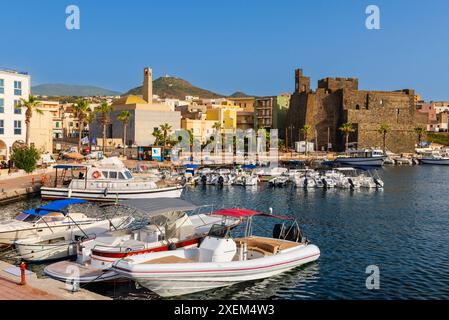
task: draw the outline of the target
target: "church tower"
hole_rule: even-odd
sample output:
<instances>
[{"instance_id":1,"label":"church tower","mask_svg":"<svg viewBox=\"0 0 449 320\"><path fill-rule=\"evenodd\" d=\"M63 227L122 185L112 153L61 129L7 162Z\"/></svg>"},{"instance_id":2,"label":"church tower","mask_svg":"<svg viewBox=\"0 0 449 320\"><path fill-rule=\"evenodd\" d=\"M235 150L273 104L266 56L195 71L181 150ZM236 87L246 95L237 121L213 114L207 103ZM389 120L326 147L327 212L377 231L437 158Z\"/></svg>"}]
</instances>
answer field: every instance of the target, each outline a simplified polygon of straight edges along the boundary
<instances>
[{"instance_id":1,"label":"church tower","mask_svg":"<svg viewBox=\"0 0 449 320\"><path fill-rule=\"evenodd\" d=\"M143 95L143 99L149 103L150 104L152 103L152 99L153 95L152 90L152 69L148 67L147 67L145 68L144 69L144 73L143 90L142 88Z\"/></svg>"}]
</instances>

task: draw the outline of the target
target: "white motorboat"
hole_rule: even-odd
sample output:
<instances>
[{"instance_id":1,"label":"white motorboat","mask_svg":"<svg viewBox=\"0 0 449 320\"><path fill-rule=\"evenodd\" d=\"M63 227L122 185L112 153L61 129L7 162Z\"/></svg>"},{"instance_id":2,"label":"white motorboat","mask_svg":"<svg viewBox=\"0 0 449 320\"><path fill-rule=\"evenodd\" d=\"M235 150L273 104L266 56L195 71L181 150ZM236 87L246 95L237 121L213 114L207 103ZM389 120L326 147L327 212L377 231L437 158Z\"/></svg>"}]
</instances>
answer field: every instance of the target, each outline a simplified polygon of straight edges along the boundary
<instances>
[{"instance_id":1,"label":"white motorboat","mask_svg":"<svg viewBox=\"0 0 449 320\"><path fill-rule=\"evenodd\" d=\"M73 276L71 271L78 267L80 273L77 279L80 283L99 282L115 279L120 276L110 268L115 261L131 256L135 256L155 252L174 250L178 248L197 247L199 242L206 236L212 225L217 224L233 227L242 222L237 218L229 218L218 215L205 214L199 213L188 216L185 211L197 210L201 208L180 199L159 198L149 202L141 199L122 202L119 206L136 211L149 219L144 225L133 229L108 232L93 239L88 239L78 243L77 262L65 261L58 262L47 266L44 270L45 274L53 278L63 281L69 281Z\"/></svg>"},{"instance_id":2,"label":"white motorboat","mask_svg":"<svg viewBox=\"0 0 449 320\"><path fill-rule=\"evenodd\" d=\"M14 243L14 241L20 240L25 238L51 236L51 234L69 232L75 228L88 226L98 222L98 219L88 217L84 214L75 212L67 213L67 207L71 205L87 202L85 200L75 199L68 199L55 201L34 209L26 210L21 213L14 219L0 222L0 244L5 245L9 245Z\"/></svg>"},{"instance_id":3,"label":"white motorboat","mask_svg":"<svg viewBox=\"0 0 449 320\"><path fill-rule=\"evenodd\" d=\"M364 149L362 150L352 150L348 151L346 155L338 156L335 160L336 163L355 166L382 166L384 161L387 157L382 150L372 149Z\"/></svg>"},{"instance_id":4,"label":"white motorboat","mask_svg":"<svg viewBox=\"0 0 449 320\"><path fill-rule=\"evenodd\" d=\"M214 213L226 216L245 218L247 222L245 236L241 238L232 238L230 234L230 228L222 226L213 226L209 234L201 243L199 247L188 248L167 252L160 252L128 257L115 262L112 269L122 276L135 281L144 287L163 297L176 296L228 286L241 282L261 279L273 276L318 259L320 255L320 250L316 245L310 244L302 236L296 221L291 221L291 225L286 225L290 218L263 214L255 211L240 209L225 209ZM253 236L251 223L254 217L263 215L283 219L284 223L276 225L273 231L273 238Z\"/></svg>"},{"instance_id":5,"label":"white motorboat","mask_svg":"<svg viewBox=\"0 0 449 320\"><path fill-rule=\"evenodd\" d=\"M421 156L420 161L422 164L431 165L449 165L449 157L440 155L440 153L438 152L429 152L431 153L426 153Z\"/></svg>"},{"instance_id":6,"label":"white motorboat","mask_svg":"<svg viewBox=\"0 0 449 320\"><path fill-rule=\"evenodd\" d=\"M124 216L122 217L114 217L110 219L102 219L87 226L83 227L75 227L69 230L62 232L18 240L13 243L20 258L27 261L36 262L66 258L77 255L77 243L82 239L92 239L99 235L111 230L118 230L127 227L134 220L128 216Z\"/></svg>"},{"instance_id":7,"label":"white motorboat","mask_svg":"<svg viewBox=\"0 0 449 320\"><path fill-rule=\"evenodd\" d=\"M360 188L359 174L355 168L347 167L344 167L340 168L335 168L335 172L336 186L340 188L346 189L350 189L352 190Z\"/></svg>"},{"instance_id":8,"label":"white motorboat","mask_svg":"<svg viewBox=\"0 0 449 320\"><path fill-rule=\"evenodd\" d=\"M170 185L164 180L156 181L150 178L136 178L131 173L117 158L114 162L82 165L78 164L69 165L55 165L56 177L52 186L45 186L41 187L41 195L43 199L51 199L74 198L105 202L113 202L119 200L146 198L144 199L150 199L163 197L176 198L180 197L183 189L182 185L176 184ZM58 176L58 169L63 171ZM78 176L73 174L78 171Z\"/></svg>"},{"instance_id":9,"label":"white motorboat","mask_svg":"<svg viewBox=\"0 0 449 320\"><path fill-rule=\"evenodd\" d=\"M277 187L283 187L287 185L289 181L290 180L288 176L282 175L274 177L268 181L270 186Z\"/></svg>"},{"instance_id":10,"label":"white motorboat","mask_svg":"<svg viewBox=\"0 0 449 320\"><path fill-rule=\"evenodd\" d=\"M250 174L240 174L235 178L233 183L234 185L247 186L256 186L258 183L258 176Z\"/></svg>"}]
</instances>

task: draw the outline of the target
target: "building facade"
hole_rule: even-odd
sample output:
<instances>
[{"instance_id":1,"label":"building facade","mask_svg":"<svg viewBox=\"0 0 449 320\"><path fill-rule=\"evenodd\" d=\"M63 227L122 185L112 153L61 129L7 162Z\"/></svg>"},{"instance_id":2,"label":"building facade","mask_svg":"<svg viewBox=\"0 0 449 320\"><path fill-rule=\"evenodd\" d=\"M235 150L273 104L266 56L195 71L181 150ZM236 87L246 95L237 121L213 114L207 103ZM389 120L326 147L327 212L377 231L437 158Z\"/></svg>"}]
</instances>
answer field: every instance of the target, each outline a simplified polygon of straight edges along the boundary
<instances>
[{"instance_id":1,"label":"building facade","mask_svg":"<svg viewBox=\"0 0 449 320\"><path fill-rule=\"evenodd\" d=\"M257 98L255 101L255 111L254 109L256 126L260 128L271 129L278 129L278 136L283 139L285 138L285 132L287 116L288 111L290 104L290 94L284 93L277 96L272 96Z\"/></svg>"},{"instance_id":2,"label":"building facade","mask_svg":"<svg viewBox=\"0 0 449 320\"><path fill-rule=\"evenodd\" d=\"M21 143L25 143L25 112L24 108L16 108L16 106L20 104L20 98L28 99L30 94L31 77L26 73L9 70L0 70L0 160L8 160L12 151L12 147L16 142Z\"/></svg>"},{"instance_id":3,"label":"building facade","mask_svg":"<svg viewBox=\"0 0 449 320\"><path fill-rule=\"evenodd\" d=\"M290 98L290 107L287 118L287 126L292 129L292 138L296 140L303 138L300 130L306 124L312 127L309 136L310 141L316 142L317 150L335 150L340 151L344 150L344 137L339 129L343 123L351 123L354 131L349 138L351 144L359 148L372 147L381 147L383 143L382 135L378 131L381 124L388 124L391 129L387 136L386 143L387 149L397 153L414 151L416 140L415 128L426 123L426 116L419 115L416 110L414 90L407 89L396 91L375 91L359 90L357 78L326 78L318 81L318 87L314 92L310 87L310 78L303 76L302 69L296 69L295 74L295 91Z\"/></svg>"}]
</instances>

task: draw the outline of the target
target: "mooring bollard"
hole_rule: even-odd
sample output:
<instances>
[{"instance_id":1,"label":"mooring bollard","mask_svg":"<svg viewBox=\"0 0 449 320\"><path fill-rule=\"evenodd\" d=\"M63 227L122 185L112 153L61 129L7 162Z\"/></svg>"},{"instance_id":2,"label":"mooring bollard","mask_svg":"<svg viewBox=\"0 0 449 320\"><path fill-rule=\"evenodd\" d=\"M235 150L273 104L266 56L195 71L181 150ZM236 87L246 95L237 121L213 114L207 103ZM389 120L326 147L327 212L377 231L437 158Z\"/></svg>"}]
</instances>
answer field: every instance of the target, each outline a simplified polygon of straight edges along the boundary
<instances>
[{"instance_id":1,"label":"mooring bollard","mask_svg":"<svg viewBox=\"0 0 449 320\"><path fill-rule=\"evenodd\" d=\"M25 262L22 261L20 265L21 275L21 281L20 285L26 285L26 278L25 276L26 266Z\"/></svg>"}]
</instances>

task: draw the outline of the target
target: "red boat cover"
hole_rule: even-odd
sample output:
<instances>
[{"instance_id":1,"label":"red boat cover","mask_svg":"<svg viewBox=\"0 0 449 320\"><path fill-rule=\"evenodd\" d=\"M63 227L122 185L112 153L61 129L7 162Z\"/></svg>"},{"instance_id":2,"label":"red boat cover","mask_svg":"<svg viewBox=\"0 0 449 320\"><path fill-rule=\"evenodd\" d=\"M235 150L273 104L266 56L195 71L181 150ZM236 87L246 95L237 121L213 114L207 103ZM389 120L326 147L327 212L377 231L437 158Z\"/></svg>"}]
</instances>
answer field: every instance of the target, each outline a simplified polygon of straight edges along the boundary
<instances>
[{"instance_id":1,"label":"red boat cover","mask_svg":"<svg viewBox=\"0 0 449 320\"><path fill-rule=\"evenodd\" d=\"M259 212L251 210L246 209L234 208L230 208L228 209L223 209L216 211L211 214L215 215L219 215L235 217L249 217L257 215L264 216L281 219L286 220L293 220L295 219L290 217L284 216L278 216Z\"/></svg>"}]
</instances>

